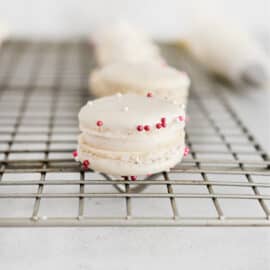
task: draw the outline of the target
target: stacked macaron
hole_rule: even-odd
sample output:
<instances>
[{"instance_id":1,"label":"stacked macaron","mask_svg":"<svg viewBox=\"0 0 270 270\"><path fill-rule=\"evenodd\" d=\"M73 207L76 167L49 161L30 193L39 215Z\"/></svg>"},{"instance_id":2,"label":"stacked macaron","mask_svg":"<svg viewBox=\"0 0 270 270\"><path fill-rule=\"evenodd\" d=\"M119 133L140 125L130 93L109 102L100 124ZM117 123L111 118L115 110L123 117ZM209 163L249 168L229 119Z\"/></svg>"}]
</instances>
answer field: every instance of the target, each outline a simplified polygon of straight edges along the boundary
<instances>
[{"instance_id":1,"label":"stacked macaron","mask_svg":"<svg viewBox=\"0 0 270 270\"><path fill-rule=\"evenodd\" d=\"M137 175L146 175L168 170L176 165L188 151L185 145L185 135L184 131L185 121L185 112L182 108L167 101L153 97L145 97L133 94L117 94L115 95L101 98L93 101L89 101L81 110L79 114L79 120L81 133L79 137L78 151L75 154L85 169L89 168L94 170L116 176L131 176L131 180L135 180Z\"/></svg>"},{"instance_id":2,"label":"stacked macaron","mask_svg":"<svg viewBox=\"0 0 270 270\"><path fill-rule=\"evenodd\" d=\"M147 36L135 28L125 24L119 24L99 32L94 38L95 46L95 53L99 68L93 71L89 80L90 90L95 96L100 97L114 94L118 92L125 93L135 93L141 95L151 92L156 97L168 100L177 104L186 104L190 83L189 77L185 73L167 65L165 60L161 56L158 46L153 43Z\"/></svg>"}]
</instances>

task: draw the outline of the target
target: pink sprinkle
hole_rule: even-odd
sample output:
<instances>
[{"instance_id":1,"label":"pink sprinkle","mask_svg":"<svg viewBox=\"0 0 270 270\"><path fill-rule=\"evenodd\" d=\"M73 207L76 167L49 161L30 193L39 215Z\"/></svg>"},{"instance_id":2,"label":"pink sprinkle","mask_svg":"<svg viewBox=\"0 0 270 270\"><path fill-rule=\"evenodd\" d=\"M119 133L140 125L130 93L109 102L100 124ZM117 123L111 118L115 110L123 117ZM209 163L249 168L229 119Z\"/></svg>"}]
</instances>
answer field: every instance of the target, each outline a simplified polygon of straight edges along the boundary
<instances>
[{"instance_id":1,"label":"pink sprinkle","mask_svg":"<svg viewBox=\"0 0 270 270\"><path fill-rule=\"evenodd\" d=\"M153 94L150 92L148 92L147 95L147 97L153 97Z\"/></svg>"},{"instance_id":2,"label":"pink sprinkle","mask_svg":"<svg viewBox=\"0 0 270 270\"><path fill-rule=\"evenodd\" d=\"M179 121L182 121L180 122L184 121L184 117L183 116L180 116L178 117Z\"/></svg>"},{"instance_id":3,"label":"pink sprinkle","mask_svg":"<svg viewBox=\"0 0 270 270\"><path fill-rule=\"evenodd\" d=\"M145 125L144 128L145 131L150 131L150 126L149 125Z\"/></svg>"},{"instance_id":4,"label":"pink sprinkle","mask_svg":"<svg viewBox=\"0 0 270 270\"><path fill-rule=\"evenodd\" d=\"M161 123L165 123L166 122L166 118L164 117L161 118Z\"/></svg>"},{"instance_id":5,"label":"pink sprinkle","mask_svg":"<svg viewBox=\"0 0 270 270\"><path fill-rule=\"evenodd\" d=\"M166 126L166 122L162 122L161 125L164 129Z\"/></svg>"},{"instance_id":6,"label":"pink sprinkle","mask_svg":"<svg viewBox=\"0 0 270 270\"><path fill-rule=\"evenodd\" d=\"M137 176L132 176L130 177L132 181L136 181L137 180Z\"/></svg>"},{"instance_id":7,"label":"pink sprinkle","mask_svg":"<svg viewBox=\"0 0 270 270\"><path fill-rule=\"evenodd\" d=\"M90 162L88 160L84 160L82 164L83 164L83 169L86 170L89 168Z\"/></svg>"},{"instance_id":8,"label":"pink sprinkle","mask_svg":"<svg viewBox=\"0 0 270 270\"><path fill-rule=\"evenodd\" d=\"M99 127L103 126L103 121L99 120L96 122L97 127L98 126Z\"/></svg>"},{"instance_id":9,"label":"pink sprinkle","mask_svg":"<svg viewBox=\"0 0 270 270\"><path fill-rule=\"evenodd\" d=\"M187 156L189 154L190 150L187 146L186 146L184 150L184 156Z\"/></svg>"},{"instance_id":10,"label":"pink sprinkle","mask_svg":"<svg viewBox=\"0 0 270 270\"><path fill-rule=\"evenodd\" d=\"M139 132L143 131L144 127L142 125L138 125L137 128L137 129Z\"/></svg>"},{"instance_id":11,"label":"pink sprinkle","mask_svg":"<svg viewBox=\"0 0 270 270\"><path fill-rule=\"evenodd\" d=\"M159 129L163 126L162 125L161 123L157 123L156 126L157 129Z\"/></svg>"},{"instance_id":12,"label":"pink sprinkle","mask_svg":"<svg viewBox=\"0 0 270 270\"><path fill-rule=\"evenodd\" d=\"M84 166L88 167L90 163L88 160L84 160L83 163Z\"/></svg>"},{"instance_id":13,"label":"pink sprinkle","mask_svg":"<svg viewBox=\"0 0 270 270\"><path fill-rule=\"evenodd\" d=\"M74 150L72 154L74 158L78 156L78 152L76 150L75 151Z\"/></svg>"}]
</instances>

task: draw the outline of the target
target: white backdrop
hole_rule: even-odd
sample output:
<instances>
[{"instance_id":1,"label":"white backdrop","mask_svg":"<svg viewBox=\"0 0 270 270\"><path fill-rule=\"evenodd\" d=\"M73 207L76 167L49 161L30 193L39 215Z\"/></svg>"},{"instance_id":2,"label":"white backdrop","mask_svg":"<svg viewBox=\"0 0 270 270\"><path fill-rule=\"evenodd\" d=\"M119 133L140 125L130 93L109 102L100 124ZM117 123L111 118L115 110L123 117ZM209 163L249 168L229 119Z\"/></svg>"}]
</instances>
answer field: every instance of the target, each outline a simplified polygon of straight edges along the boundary
<instances>
[{"instance_id":1,"label":"white backdrop","mask_svg":"<svg viewBox=\"0 0 270 270\"><path fill-rule=\"evenodd\" d=\"M116 20L127 19L133 23L142 27L148 32L158 38L174 37L192 25L192 16L197 13L204 14L210 9L212 13L217 11L236 20L246 25L253 30L269 31L270 27L270 0L154 0L80 0L28 0L24 1L20 0L0 0L0 21L4 21L9 27L12 34L27 37L36 37L65 38L75 36L85 36L95 28L97 24L106 22L109 23Z\"/></svg>"}]
</instances>

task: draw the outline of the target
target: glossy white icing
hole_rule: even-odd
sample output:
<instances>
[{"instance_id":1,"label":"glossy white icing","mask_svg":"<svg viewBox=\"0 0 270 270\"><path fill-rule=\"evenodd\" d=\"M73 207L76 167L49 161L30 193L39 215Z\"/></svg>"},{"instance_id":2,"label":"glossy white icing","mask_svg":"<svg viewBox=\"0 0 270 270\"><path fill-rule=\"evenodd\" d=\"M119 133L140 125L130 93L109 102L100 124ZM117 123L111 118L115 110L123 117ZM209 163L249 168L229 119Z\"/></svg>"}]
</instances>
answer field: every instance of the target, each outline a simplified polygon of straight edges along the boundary
<instances>
[{"instance_id":1,"label":"glossy white icing","mask_svg":"<svg viewBox=\"0 0 270 270\"><path fill-rule=\"evenodd\" d=\"M184 110L179 106L171 103L167 101L152 97L141 96L133 94L126 94L121 96L117 95L110 96L97 99L90 104L92 105L87 104L80 110L79 115L80 128L84 131L90 133L96 132L96 134L107 133L110 135L116 134L125 135L137 134L141 136L144 134L148 134L154 131L167 130L165 129L157 130L155 126L160 120L162 117L166 117L168 130L173 125L184 127L184 122L181 123L178 118L180 116L185 116ZM149 132L143 131L139 133L136 129L138 125L149 125L152 130ZM103 127L97 127L97 121L103 121ZM128 106L128 110L124 110L122 109Z\"/></svg>"}]
</instances>

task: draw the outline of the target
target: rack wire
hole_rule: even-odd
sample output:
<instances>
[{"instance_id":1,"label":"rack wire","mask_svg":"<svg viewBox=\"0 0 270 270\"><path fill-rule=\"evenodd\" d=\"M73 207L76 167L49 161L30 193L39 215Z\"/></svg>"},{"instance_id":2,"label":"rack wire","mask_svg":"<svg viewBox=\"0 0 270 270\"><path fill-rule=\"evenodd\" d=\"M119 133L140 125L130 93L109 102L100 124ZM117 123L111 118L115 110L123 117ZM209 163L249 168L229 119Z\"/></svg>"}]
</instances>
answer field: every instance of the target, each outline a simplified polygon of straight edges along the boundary
<instances>
[{"instance_id":1,"label":"rack wire","mask_svg":"<svg viewBox=\"0 0 270 270\"><path fill-rule=\"evenodd\" d=\"M73 159L71 153L76 147L76 141L78 133L77 113L79 109L89 98L87 82L89 72L95 65L91 46L85 42L46 43L42 42L8 41L0 51L0 226L270 226L270 195L269 168L270 162L267 155L252 135L223 95L225 87L195 68L190 59L173 46L163 46L164 54L173 65L186 67L191 75L193 83L192 91L188 107L188 113L191 119L187 127L187 141L191 149L191 154L185 160L170 171L142 181L131 182L121 179L108 180L108 176L89 171L85 172Z\"/></svg>"}]
</instances>

